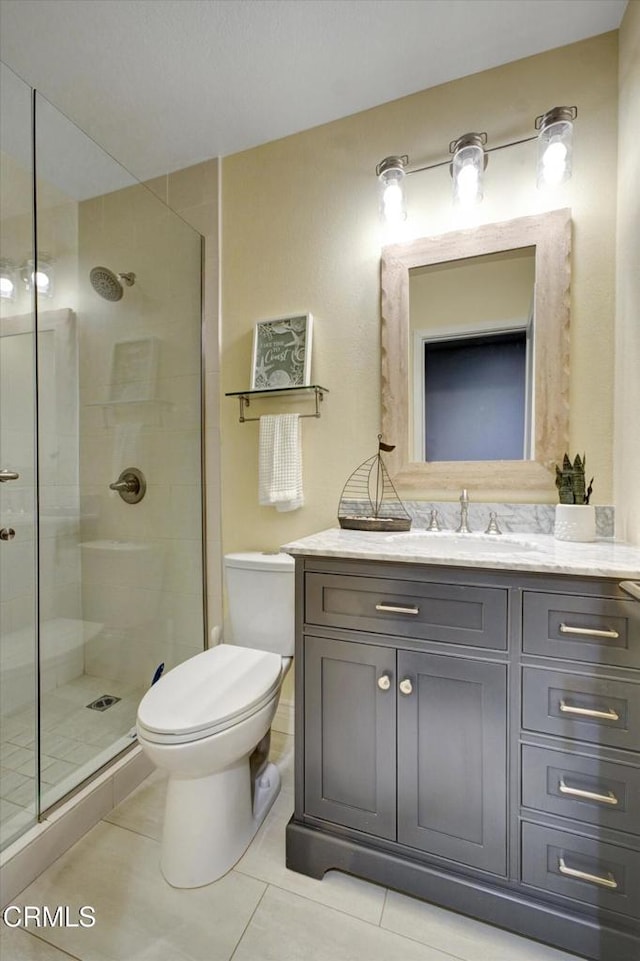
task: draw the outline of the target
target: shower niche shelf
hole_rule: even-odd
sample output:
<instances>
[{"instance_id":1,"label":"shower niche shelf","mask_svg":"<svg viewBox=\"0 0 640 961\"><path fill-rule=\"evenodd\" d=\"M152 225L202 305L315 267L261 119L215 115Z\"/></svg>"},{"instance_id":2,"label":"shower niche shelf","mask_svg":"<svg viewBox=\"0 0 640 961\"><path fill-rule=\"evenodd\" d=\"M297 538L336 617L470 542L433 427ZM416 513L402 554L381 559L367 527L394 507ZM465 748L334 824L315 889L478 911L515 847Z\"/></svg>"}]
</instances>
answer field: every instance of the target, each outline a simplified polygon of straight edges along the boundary
<instances>
[{"instance_id":1,"label":"shower niche shelf","mask_svg":"<svg viewBox=\"0 0 640 961\"><path fill-rule=\"evenodd\" d=\"M89 407L112 408L124 407L133 405L151 407L161 407L168 408L172 406L171 402L155 399L118 399L99 402L94 402L85 406Z\"/></svg>"},{"instance_id":2,"label":"shower niche shelf","mask_svg":"<svg viewBox=\"0 0 640 961\"><path fill-rule=\"evenodd\" d=\"M324 399L324 395L329 393L328 389L319 385L300 386L266 389L254 389L226 392L225 397L237 397L239 401L239 423L259 421L259 417L245 417L245 411L250 405L251 399L255 397L265 398L307 396L315 401L315 412L307 414L300 414L300 418L320 418L321 415L319 405Z\"/></svg>"},{"instance_id":3,"label":"shower niche shelf","mask_svg":"<svg viewBox=\"0 0 640 961\"><path fill-rule=\"evenodd\" d=\"M156 399L139 399L128 398L95 402L85 405L89 408L102 408L105 426L112 426L116 423L131 419L123 415L135 414L137 418L142 418L142 423L157 424L161 423L162 414L174 408L172 402ZM118 417L118 413L122 413L123 417Z\"/></svg>"}]
</instances>

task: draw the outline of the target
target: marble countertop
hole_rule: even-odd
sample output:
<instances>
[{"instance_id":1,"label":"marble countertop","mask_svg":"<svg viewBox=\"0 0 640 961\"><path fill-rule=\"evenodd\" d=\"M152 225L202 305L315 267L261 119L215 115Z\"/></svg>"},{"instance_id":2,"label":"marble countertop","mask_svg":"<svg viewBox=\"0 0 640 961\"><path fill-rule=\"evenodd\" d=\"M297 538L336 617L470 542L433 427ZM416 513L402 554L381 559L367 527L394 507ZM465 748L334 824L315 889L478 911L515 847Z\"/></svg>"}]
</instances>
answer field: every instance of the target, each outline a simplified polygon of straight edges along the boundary
<instances>
[{"instance_id":1,"label":"marble countertop","mask_svg":"<svg viewBox=\"0 0 640 961\"><path fill-rule=\"evenodd\" d=\"M292 555L324 556L406 563L523 571L546 573L612 577L640 581L640 547L604 539L589 543L559 541L549 534L507 533L499 536L473 533L460 535L450 532L432 532L416 529L404 533L366 532L334 528L285 544L281 549Z\"/></svg>"}]
</instances>

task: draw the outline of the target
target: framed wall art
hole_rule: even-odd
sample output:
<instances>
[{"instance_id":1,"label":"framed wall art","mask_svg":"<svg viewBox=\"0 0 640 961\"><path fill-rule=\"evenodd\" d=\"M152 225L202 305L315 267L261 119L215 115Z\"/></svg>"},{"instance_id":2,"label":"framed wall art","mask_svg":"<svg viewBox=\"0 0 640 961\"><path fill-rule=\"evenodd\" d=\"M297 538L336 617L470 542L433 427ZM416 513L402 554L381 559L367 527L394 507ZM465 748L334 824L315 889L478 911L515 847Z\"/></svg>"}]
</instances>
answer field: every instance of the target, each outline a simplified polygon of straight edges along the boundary
<instances>
[{"instance_id":1,"label":"framed wall art","mask_svg":"<svg viewBox=\"0 0 640 961\"><path fill-rule=\"evenodd\" d=\"M251 384L251 389L264 390L306 386L310 385L312 337L313 320L310 313L296 315L257 322L254 331Z\"/></svg>"}]
</instances>

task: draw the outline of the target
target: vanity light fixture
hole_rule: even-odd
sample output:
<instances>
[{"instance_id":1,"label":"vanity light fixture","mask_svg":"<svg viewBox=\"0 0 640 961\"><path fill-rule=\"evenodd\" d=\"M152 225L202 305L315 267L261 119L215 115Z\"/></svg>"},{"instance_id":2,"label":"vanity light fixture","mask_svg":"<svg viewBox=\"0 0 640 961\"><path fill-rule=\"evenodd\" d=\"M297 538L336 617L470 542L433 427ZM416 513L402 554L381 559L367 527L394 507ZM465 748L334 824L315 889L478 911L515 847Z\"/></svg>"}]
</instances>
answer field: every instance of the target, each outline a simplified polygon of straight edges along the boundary
<instances>
[{"instance_id":1,"label":"vanity light fixture","mask_svg":"<svg viewBox=\"0 0 640 961\"><path fill-rule=\"evenodd\" d=\"M453 156L453 160L450 166L450 170L453 180L453 198L455 203L463 207L469 207L480 202L483 197L483 176L488 160L484 147L487 142L487 133L468 133L451 142L449 146L449 151Z\"/></svg>"},{"instance_id":2,"label":"vanity light fixture","mask_svg":"<svg viewBox=\"0 0 640 961\"><path fill-rule=\"evenodd\" d=\"M376 172L379 181L380 197L380 214L384 223L391 225L397 225L406 219L407 214L404 184L405 176L405 168L408 163L408 155L386 157L377 165Z\"/></svg>"},{"instance_id":3,"label":"vanity light fixture","mask_svg":"<svg viewBox=\"0 0 640 961\"><path fill-rule=\"evenodd\" d=\"M383 221L390 225L397 224L407 217L404 187L405 176L449 165L454 185L454 202L462 206L467 206L481 201L483 194L483 175L491 152L538 140L537 186L542 187L561 184L570 178L572 169L572 142L573 122L577 116L577 107L557 106L535 119L536 135L515 140L492 147L486 147L487 133L468 133L451 142L448 149L454 158L408 169L409 157L405 155L387 157L375 167L380 186L380 211Z\"/></svg>"},{"instance_id":4,"label":"vanity light fixture","mask_svg":"<svg viewBox=\"0 0 640 961\"><path fill-rule=\"evenodd\" d=\"M17 279L17 267L5 258L0 261L0 299L13 301L16 297Z\"/></svg>"},{"instance_id":5,"label":"vanity light fixture","mask_svg":"<svg viewBox=\"0 0 640 961\"><path fill-rule=\"evenodd\" d=\"M535 119L535 126L538 131L538 150L537 183L538 187L559 185L570 178L572 169L572 156L573 122L577 115L577 107L555 107Z\"/></svg>"},{"instance_id":6,"label":"vanity light fixture","mask_svg":"<svg viewBox=\"0 0 640 961\"><path fill-rule=\"evenodd\" d=\"M40 255L37 260L31 259L27 260L22 266L21 271L21 276L28 292L36 288L38 296L53 297L53 282L54 278L53 259L45 255Z\"/></svg>"}]
</instances>

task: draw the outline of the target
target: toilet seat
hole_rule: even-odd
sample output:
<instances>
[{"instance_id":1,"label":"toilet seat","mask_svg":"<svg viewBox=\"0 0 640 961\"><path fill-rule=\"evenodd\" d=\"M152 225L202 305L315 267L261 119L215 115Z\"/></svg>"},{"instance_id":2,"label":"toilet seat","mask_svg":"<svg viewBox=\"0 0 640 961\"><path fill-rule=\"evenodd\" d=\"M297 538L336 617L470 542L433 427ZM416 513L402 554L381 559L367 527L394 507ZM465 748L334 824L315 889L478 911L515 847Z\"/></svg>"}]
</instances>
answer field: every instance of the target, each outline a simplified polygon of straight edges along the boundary
<instances>
[{"instance_id":1,"label":"toilet seat","mask_svg":"<svg viewBox=\"0 0 640 961\"><path fill-rule=\"evenodd\" d=\"M222 643L189 659L170 671L146 692L138 708L137 726L140 736L153 743L176 744L194 741L222 732L254 714L267 704L278 692L282 675L282 658L277 654Z\"/></svg>"}]
</instances>

